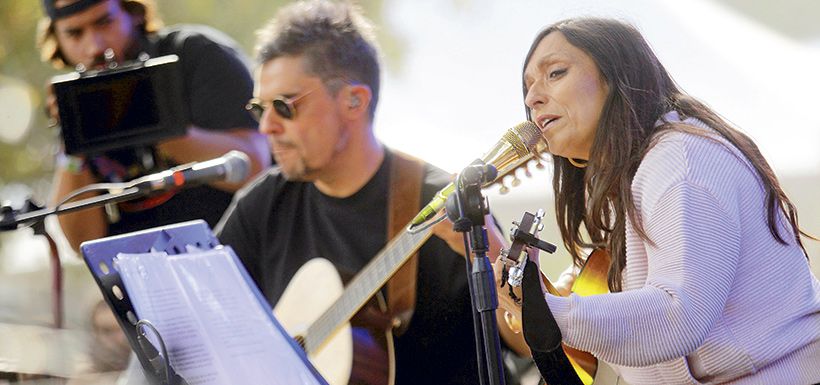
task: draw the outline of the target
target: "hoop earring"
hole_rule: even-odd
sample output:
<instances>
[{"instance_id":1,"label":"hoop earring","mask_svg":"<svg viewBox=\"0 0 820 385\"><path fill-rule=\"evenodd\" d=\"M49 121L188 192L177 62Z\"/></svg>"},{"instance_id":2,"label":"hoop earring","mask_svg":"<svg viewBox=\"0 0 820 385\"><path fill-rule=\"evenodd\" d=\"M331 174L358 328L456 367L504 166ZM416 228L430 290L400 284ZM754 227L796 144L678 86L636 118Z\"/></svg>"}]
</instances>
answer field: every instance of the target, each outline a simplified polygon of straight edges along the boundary
<instances>
[{"instance_id":1,"label":"hoop earring","mask_svg":"<svg viewBox=\"0 0 820 385\"><path fill-rule=\"evenodd\" d=\"M588 161L582 160L577 160L573 158L566 158L569 162L569 163L578 168L582 169L587 167L588 163Z\"/></svg>"}]
</instances>

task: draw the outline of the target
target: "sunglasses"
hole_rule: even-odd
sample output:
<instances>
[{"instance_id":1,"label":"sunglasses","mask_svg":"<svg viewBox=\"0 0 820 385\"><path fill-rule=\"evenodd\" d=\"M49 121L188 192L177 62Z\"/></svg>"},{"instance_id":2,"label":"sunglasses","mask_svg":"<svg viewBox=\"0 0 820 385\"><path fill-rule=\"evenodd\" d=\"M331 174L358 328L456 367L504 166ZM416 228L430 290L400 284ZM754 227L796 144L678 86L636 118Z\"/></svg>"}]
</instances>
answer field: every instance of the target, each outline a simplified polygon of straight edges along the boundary
<instances>
[{"instance_id":1,"label":"sunglasses","mask_svg":"<svg viewBox=\"0 0 820 385\"><path fill-rule=\"evenodd\" d=\"M272 106L274 111L281 117L288 120L293 119L296 113L295 104L298 101L316 90L318 88L314 88L300 95L296 95L292 97L287 97L281 96L269 101L268 101L257 98L252 98L244 108L251 113L257 121L261 121L264 112Z\"/></svg>"}]
</instances>

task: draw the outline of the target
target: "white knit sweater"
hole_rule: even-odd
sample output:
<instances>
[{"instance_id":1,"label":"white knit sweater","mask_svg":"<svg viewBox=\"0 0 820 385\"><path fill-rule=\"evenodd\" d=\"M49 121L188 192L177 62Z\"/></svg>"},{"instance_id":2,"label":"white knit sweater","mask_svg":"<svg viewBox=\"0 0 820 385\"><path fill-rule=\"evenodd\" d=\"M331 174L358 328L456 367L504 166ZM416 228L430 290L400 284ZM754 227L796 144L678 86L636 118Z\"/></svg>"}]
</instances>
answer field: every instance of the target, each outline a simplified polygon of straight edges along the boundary
<instances>
[{"instance_id":1,"label":"white knit sweater","mask_svg":"<svg viewBox=\"0 0 820 385\"><path fill-rule=\"evenodd\" d=\"M637 172L632 185L634 200L645 230L654 244L641 240L631 223L627 223L626 236L627 258L622 292L588 297L558 297L547 294L546 298L568 345L587 351L612 365L629 384L685 384L714 383L749 384L812 384L820 382L820 282L814 277L783 216L779 217L780 233L789 245L778 244L768 229L765 193L755 170L736 148L724 141L686 133L666 133L647 154ZM689 119L685 123L709 130L702 122ZM680 121L676 112L665 115L668 121Z\"/></svg>"}]
</instances>

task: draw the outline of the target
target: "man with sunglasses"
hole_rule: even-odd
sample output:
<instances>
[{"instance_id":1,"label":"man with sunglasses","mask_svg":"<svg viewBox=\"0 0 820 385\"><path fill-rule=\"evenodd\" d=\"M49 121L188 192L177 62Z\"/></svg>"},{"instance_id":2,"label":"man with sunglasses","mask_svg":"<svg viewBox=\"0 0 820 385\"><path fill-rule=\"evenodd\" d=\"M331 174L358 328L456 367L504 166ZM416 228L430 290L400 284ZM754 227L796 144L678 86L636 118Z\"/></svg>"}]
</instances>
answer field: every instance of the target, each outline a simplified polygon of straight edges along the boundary
<instances>
[{"instance_id":1,"label":"man with sunglasses","mask_svg":"<svg viewBox=\"0 0 820 385\"><path fill-rule=\"evenodd\" d=\"M258 75L254 97L247 106L259 118L259 130L267 136L277 165L238 193L217 228L218 236L223 244L232 246L261 291L272 306L277 304L295 273L306 263L316 258L328 259L344 275L355 275L386 245L392 187L393 164L407 157L387 148L375 137L372 124L379 95L380 69L371 26L354 6L326 1L294 3L280 10L272 22L260 32L257 45ZM479 384L470 297L465 271L463 239L448 223L442 223L420 250L417 262L415 310L403 333L395 338L396 384ZM426 203L440 189L450 182L450 175L428 164L419 163L420 202ZM491 232L491 252L498 254L502 243L496 232Z\"/></svg>"}]
</instances>

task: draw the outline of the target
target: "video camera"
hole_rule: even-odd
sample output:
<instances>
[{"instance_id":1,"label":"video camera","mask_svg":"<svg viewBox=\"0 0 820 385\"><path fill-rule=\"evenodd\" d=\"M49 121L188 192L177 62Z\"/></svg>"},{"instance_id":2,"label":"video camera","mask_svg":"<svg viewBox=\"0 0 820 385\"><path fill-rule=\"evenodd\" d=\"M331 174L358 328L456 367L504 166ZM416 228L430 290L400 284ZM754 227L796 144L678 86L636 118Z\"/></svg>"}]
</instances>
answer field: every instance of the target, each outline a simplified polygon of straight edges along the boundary
<instances>
[{"instance_id":1,"label":"video camera","mask_svg":"<svg viewBox=\"0 0 820 385\"><path fill-rule=\"evenodd\" d=\"M70 73L53 77L52 83L56 97L66 154L79 155L99 154L106 151L124 148L150 145L172 137L184 135L189 122L187 106L184 97L180 64L177 55L169 55L140 60L104 69Z\"/></svg>"}]
</instances>

